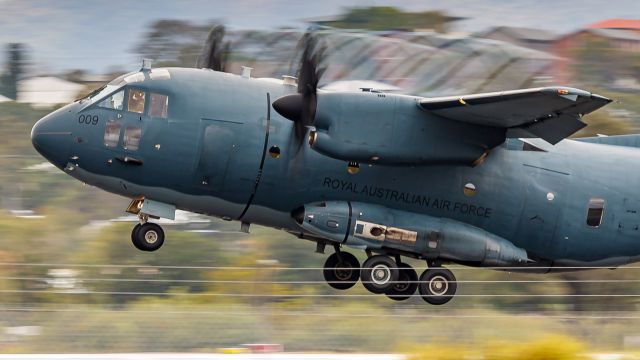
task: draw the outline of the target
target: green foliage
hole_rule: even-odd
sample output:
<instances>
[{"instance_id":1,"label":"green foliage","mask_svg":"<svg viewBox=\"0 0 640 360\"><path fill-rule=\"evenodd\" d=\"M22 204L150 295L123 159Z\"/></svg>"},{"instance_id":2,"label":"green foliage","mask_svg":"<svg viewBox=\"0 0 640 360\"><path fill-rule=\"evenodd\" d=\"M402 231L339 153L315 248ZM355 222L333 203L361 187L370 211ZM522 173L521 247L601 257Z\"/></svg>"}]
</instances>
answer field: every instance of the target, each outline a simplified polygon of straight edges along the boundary
<instances>
[{"instance_id":1,"label":"green foliage","mask_svg":"<svg viewBox=\"0 0 640 360\"><path fill-rule=\"evenodd\" d=\"M351 29L361 29L378 31L391 30L402 30L433 29L440 32L445 31L448 18L441 12L437 11L415 12L406 12L394 7L384 6L374 6L376 7L358 8L349 8L338 20L330 21L320 21L319 24L338 28Z\"/></svg>"},{"instance_id":2,"label":"green foliage","mask_svg":"<svg viewBox=\"0 0 640 360\"><path fill-rule=\"evenodd\" d=\"M153 59L157 62L153 66L175 66L192 67L195 65L207 35L213 24L197 24L184 20L159 20L151 24L149 31L144 35L143 39L136 47L135 51L147 58Z\"/></svg>"}]
</instances>

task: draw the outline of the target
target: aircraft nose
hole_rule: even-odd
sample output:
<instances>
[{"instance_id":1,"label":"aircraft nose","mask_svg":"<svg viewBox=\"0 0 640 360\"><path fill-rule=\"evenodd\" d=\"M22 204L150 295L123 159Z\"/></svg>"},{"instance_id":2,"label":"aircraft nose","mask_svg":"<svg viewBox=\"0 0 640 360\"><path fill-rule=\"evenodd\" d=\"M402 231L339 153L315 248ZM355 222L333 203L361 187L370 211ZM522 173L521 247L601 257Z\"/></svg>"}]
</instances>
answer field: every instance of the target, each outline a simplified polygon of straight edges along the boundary
<instances>
[{"instance_id":1,"label":"aircraft nose","mask_svg":"<svg viewBox=\"0 0 640 360\"><path fill-rule=\"evenodd\" d=\"M33 127L31 133L31 138L33 146L40 154L57 167L62 169L67 163L71 146L71 134L70 127L66 127L66 121L58 110L40 119Z\"/></svg>"}]
</instances>

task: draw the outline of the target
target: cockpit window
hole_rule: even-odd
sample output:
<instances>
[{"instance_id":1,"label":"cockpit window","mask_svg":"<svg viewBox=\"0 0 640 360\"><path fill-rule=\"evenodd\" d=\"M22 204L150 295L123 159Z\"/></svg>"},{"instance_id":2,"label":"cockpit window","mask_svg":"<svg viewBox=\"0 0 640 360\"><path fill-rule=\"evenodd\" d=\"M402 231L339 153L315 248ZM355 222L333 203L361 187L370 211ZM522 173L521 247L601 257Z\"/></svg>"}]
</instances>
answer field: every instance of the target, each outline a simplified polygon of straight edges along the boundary
<instances>
[{"instance_id":1,"label":"cockpit window","mask_svg":"<svg viewBox=\"0 0 640 360\"><path fill-rule=\"evenodd\" d=\"M151 93L150 96L150 103L149 116L157 118L167 118L168 114L168 96L163 94Z\"/></svg>"},{"instance_id":2,"label":"cockpit window","mask_svg":"<svg viewBox=\"0 0 640 360\"><path fill-rule=\"evenodd\" d=\"M134 89L130 89L128 99L128 106L127 110L130 112L139 113L141 114L144 113L145 103L145 92L142 90Z\"/></svg>"},{"instance_id":3,"label":"cockpit window","mask_svg":"<svg viewBox=\"0 0 640 360\"><path fill-rule=\"evenodd\" d=\"M98 106L100 107L117 110L123 110L124 104L124 89L113 94L99 103Z\"/></svg>"},{"instance_id":4,"label":"cockpit window","mask_svg":"<svg viewBox=\"0 0 640 360\"><path fill-rule=\"evenodd\" d=\"M76 101L81 101L88 100L96 98L99 99L106 95L107 94L115 90L118 87L116 87L109 85L104 85L99 88L98 88L87 94L77 99Z\"/></svg>"}]
</instances>

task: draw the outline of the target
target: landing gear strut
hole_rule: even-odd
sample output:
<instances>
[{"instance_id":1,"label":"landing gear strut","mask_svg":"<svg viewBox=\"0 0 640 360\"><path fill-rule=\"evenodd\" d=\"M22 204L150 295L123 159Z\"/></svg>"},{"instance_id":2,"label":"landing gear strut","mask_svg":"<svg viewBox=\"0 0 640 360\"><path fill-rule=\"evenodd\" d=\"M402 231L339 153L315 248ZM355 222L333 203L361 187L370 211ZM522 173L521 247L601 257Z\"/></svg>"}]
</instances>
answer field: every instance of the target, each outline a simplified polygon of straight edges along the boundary
<instances>
[{"instance_id":1,"label":"landing gear strut","mask_svg":"<svg viewBox=\"0 0 640 360\"><path fill-rule=\"evenodd\" d=\"M418 289L424 301L433 305L442 305L453 299L457 289L457 282L455 277L450 270L440 267L426 269L420 276Z\"/></svg>"},{"instance_id":2,"label":"landing gear strut","mask_svg":"<svg viewBox=\"0 0 640 360\"><path fill-rule=\"evenodd\" d=\"M360 278L360 264L355 256L347 252L337 251L328 257L324 265L323 273L324 278L331 287L341 290L345 290L354 286Z\"/></svg>"},{"instance_id":3,"label":"landing gear strut","mask_svg":"<svg viewBox=\"0 0 640 360\"><path fill-rule=\"evenodd\" d=\"M132 230L131 239L134 246L141 251L154 251L159 249L163 244L165 236L162 228L158 224L146 222L146 217L140 216L141 222L140 224L136 224Z\"/></svg>"}]
</instances>

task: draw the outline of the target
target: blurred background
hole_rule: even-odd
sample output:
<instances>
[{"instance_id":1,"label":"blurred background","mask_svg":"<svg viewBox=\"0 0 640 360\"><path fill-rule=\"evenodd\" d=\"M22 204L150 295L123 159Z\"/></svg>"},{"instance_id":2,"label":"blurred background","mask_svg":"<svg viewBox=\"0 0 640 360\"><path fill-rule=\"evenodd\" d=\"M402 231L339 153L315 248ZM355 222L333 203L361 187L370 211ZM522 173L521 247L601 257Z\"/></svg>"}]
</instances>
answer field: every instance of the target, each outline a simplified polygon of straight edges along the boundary
<instances>
[{"instance_id":1,"label":"blurred background","mask_svg":"<svg viewBox=\"0 0 640 360\"><path fill-rule=\"evenodd\" d=\"M616 101L585 119L591 125L576 135L640 133L640 6L636 0L598 1L426 1L338 1L304 2L292 0L252 1L70 1L0 0L0 353L45 352L150 352L271 351L416 353L415 358L468 358L481 349L487 357L496 346L528 346L572 352L640 352L640 265L552 275L527 275L451 266L460 283L457 298L443 307L428 306L419 297L400 304L359 287L339 293L325 284L320 270L326 257L314 253L314 244L277 231L253 226L250 234L240 233L238 224L179 211L176 221L164 223L169 240L159 252L145 253L135 250L128 236L135 218L124 215L129 200L83 185L45 162L32 148L29 133L34 123L48 112L89 92L118 75L140 69L141 58L154 58L154 66L194 67L210 28L224 23L230 46L227 71L239 74L241 66L253 66L256 78L297 74L298 40L309 27L327 44L326 73L320 84L327 89L355 89L365 87L424 96L439 96L553 85L578 87L612 98ZM425 265L413 263L418 272Z\"/></svg>"}]
</instances>

